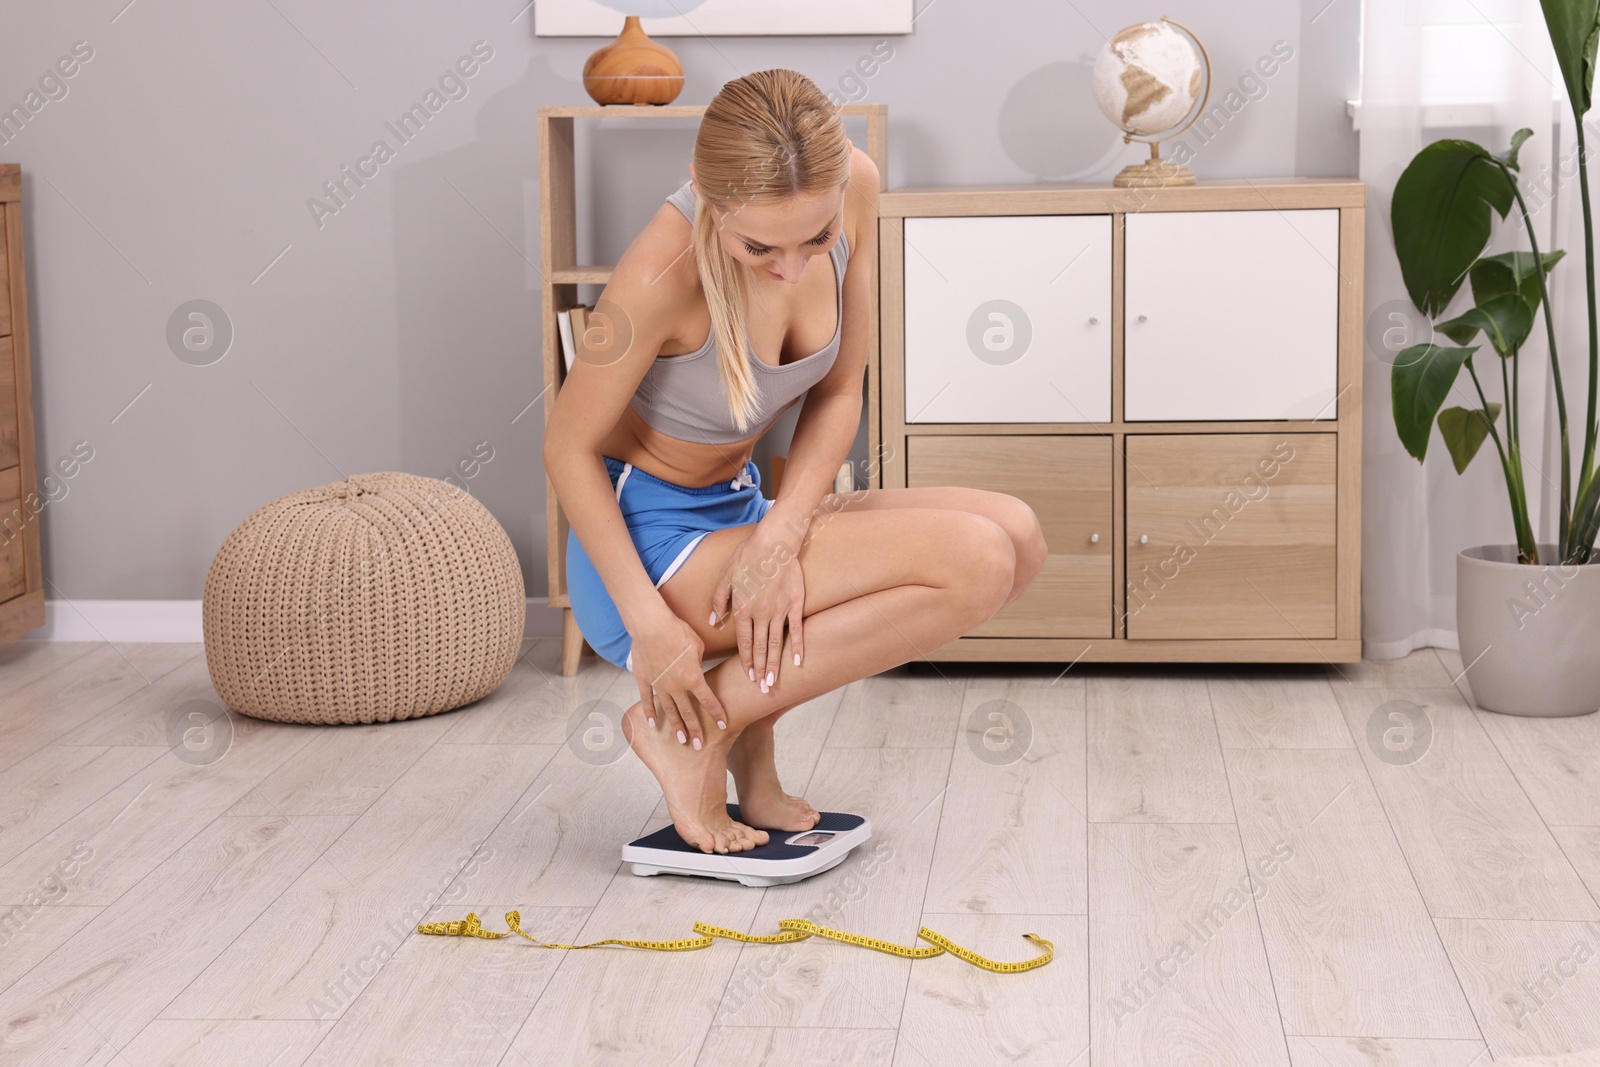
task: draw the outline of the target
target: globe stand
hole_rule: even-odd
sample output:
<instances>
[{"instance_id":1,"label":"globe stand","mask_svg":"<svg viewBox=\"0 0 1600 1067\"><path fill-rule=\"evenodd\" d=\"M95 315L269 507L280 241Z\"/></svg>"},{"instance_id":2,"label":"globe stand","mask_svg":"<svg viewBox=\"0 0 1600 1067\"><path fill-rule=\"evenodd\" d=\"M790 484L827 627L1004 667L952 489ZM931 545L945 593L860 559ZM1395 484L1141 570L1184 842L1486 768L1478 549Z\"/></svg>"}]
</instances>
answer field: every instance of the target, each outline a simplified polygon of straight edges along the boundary
<instances>
[{"instance_id":1,"label":"globe stand","mask_svg":"<svg viewBox=\"0 0 1600 1067\"><path fill-rule=\"evenodd\" d=\"M1113 186L1120 188L1156 188L1195 185L1197 180L1195 173L1185 165L1160 159L1159 142L1148 142L1151 149L1151 158L1143 162L1126 166L1113 179Z\"/></svg>"}]
</instances>

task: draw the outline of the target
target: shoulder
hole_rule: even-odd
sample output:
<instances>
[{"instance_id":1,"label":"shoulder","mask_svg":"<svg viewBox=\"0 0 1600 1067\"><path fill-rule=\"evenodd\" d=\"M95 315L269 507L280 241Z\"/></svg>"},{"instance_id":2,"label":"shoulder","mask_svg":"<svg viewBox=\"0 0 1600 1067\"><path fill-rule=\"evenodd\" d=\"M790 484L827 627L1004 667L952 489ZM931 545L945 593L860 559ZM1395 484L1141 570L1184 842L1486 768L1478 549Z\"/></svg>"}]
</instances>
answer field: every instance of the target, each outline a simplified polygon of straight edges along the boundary
<instances>
[{"instance_id":1,"label":"shoulder","mask_svg":"<svg viewBox=\"0 0 1600 1067\"><path fill-rule=\"evenodd\" d=\"M664 201L649 222L627 248L612 271L611 282L647 294L650 300L673 302L699 287L699 275L692 244L692 226L679 209Z\"/></svg>"},{"instance_id":2,"label":"shoulder","mask_svg":"<svg viewBox=\"0 0 1600 1067\"><path fill-rule=\"evenodd\" d=\"M631 319L636 337L644 330L655 350L668 341L677 340L676 331L684 327L683 309L689 306L700 285L691 237L691 225L679 210L669 203L663 202L651 220L629 245L613 268L604 293Z\"/></svg>"},{"instance_id":3,"label":"shoulder","mask_svg":"<svg viewBox=\"0 0 1600 1067\"><path fill-rule=\"evenodd\" d=\"M850 180L846 198L846 232L849 238L852 259L857 250L874 241L878 216L880 173L871 156L852 143Z\"/></svg>"}]
</instances>

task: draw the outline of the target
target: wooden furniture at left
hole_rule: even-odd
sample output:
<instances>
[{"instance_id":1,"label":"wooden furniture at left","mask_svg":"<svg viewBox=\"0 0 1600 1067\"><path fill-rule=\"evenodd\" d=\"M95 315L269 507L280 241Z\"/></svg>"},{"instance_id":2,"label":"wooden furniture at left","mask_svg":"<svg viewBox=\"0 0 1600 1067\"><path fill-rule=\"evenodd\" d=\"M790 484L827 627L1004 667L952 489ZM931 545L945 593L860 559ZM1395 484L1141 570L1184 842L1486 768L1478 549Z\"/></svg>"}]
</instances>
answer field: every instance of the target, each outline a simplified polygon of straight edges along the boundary
<instances>
[{"instance_id":1,"label":"wooden furniture at left","mask_svg":"<svg viewBox=\"0 0 1600 1067\"><path fill-rule=\"evenodd\" d=\"M542 296L541 303L545 414L547 427L565 374L559 331L559 312L578 304L579 285L606 285L613 266L577 264L576 237L575 120L579 118L680 119L702 117L704 105L639 106L635 105L539 107L538 116ZM546 476L548 605L562 608L562 674L574 675L586 646L573 616L565 583L566 547L569 526ZM844 116L860 116L866 119L866 143L862 149L872 158L880 173L880 191L887 188L887 104L844 104L839 109ZM871 308L866 396L869 410L877 411L878 315L876 304ZM871 291L878 292L877 262L861 264L873 274Z\"/></svg>"},{"instance_id":2,"label":"wooden furniture at left","mask_svg":"<svg viewBox=\"0 0 1600 1067\"><path fill-rule=\"evenodd\" d=\"M0 164L0 642L9 642L44 624L45 618L40 546L41 503L37 489L22 210L22 184L19 164Z\"/></svg>"}]
</instances>

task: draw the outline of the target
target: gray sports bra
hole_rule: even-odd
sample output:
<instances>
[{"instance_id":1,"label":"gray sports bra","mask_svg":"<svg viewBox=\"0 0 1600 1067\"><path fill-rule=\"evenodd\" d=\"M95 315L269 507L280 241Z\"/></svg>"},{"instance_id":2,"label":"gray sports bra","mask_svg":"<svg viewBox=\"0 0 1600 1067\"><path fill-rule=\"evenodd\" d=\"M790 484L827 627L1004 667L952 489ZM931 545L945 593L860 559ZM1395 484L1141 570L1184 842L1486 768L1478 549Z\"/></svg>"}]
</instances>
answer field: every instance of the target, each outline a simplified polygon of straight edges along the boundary
<instances>
[{"instance_id":1,"label":"gray sports bra","mask_svg":"<svg viewBox=\"0 0 1600 1067\"><path fill-rule=\"evenodd\" d=\"M740 441L765 431L782 409L823 378L836 360L841 340L843 313L843 283L849 256L848 240L842 232L830 253L837 282L837 326L832 340L822 350L774 367L757 358L747 341L747 361L752 367L758 389L755 399L756 413L746 431L733 425L717 364L714 330L700 348L688 354L659 358L649 368L629 404L648 425L673 437L694 442L721 444ZM688 181L666 198L693 222L696 199Z\"/></svg>"}]
</instances>

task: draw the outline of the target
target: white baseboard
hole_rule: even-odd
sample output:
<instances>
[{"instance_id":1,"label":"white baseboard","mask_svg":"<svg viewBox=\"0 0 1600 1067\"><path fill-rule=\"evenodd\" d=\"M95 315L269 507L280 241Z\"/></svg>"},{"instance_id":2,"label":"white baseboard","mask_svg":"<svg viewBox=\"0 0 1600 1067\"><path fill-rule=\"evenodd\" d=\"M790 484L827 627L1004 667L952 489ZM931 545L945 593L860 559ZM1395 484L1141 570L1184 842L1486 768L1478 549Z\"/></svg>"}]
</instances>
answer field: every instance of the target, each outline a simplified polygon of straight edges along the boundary
<instances>
[{"instance_id":1,"label":"white baseboard","mask_svg":"<svg viewBox=\"0 0 1600 1067\"><path fill-rule=\"evenodd\" d=\"M45 604L46 621L43 626L25 635L24 640L53 641L106 641L114 643L199 643L203 641L202 601L140 600L47 600ZM549 608L546 597L527 598L527 615L524 638L558 636L561 632L561 610Z\"/></svg>"},{"instance_id":2,"label":"white baseboard","mask_svg":"<svg viewBox=\"0 0 1600 1067\"><path fill-rule=\"evenodd\" d=\"M1440 629L1424 629L1402 639L1384 642L1363 640L1363 658L1371 660L1390 660L1403 658L1419 648L1430 647L1454 650L1459 649L1459 639L1456 631Z\"/></svg>"}]
</instances>

